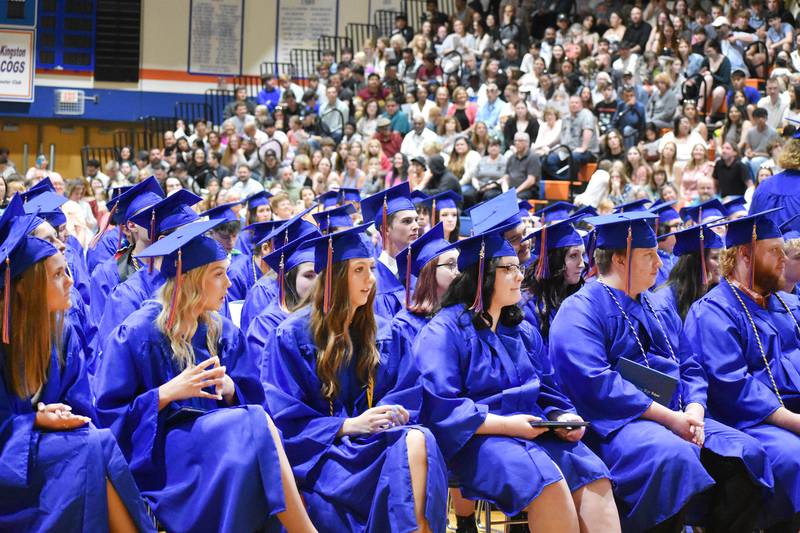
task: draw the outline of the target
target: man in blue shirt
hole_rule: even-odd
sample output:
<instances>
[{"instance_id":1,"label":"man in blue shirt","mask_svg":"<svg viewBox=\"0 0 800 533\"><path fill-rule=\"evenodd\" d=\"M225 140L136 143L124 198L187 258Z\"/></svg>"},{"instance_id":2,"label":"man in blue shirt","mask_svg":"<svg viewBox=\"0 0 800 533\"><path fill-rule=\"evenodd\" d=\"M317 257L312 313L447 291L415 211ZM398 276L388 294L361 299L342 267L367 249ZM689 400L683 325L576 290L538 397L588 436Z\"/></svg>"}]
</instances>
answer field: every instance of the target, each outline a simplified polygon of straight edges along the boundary
<instances>
[{"instance_id":1,"label":"man in blue shirt","mask_svg":"<svg viewBox=\"0 0 800 533\"><path fill-rule=\"evenodd\" d=\"M484 122L490 130L498 126L500 112L506 102L499 98L499 91L498 86L494 83L487 84L487 101L479 110L476 117L476 121Z\"/></svg>"},{"instance_id":2,"label":"man in blue shirt","mask_svg":"<svg viewBox=\"0 0 800 533\"><path fill-rule=\"evenodd\" d=\"M260 105L266 105L271 113L279 102L281 95L280 90L277 88L274 75L270 73L266 73L261 78L262 88L257 97L257 103Z\"/></svg>"},{"instance_id":3,"label":"man in blue shirt","mask_svg":"<svg viewBox=\"0 0 800 533\"><path fill-rule=\"evenodd\" d=\"M642 137L646 124L646 115L644 107L637 101L635 89L632 85L626 85L622 91L622 101L618 106L616 111L611 120L611 126L622 132L626 149L636 145Z\"/></svg>"},{"instance_id":4,"label":"man in blue shirt","mask_svg":"<svg viewBox=\"0 0 800 533\"><path fill-rule=\"evenodd\" d=\"M740 90L744 92L748 105L756 106L761 97L760 91L756 88L746 85L746 72L742 69L736 69L731 73L732 89L727 94L727 99L728 107L732 106L734 92Z\"/></svg>"}]
</instances>

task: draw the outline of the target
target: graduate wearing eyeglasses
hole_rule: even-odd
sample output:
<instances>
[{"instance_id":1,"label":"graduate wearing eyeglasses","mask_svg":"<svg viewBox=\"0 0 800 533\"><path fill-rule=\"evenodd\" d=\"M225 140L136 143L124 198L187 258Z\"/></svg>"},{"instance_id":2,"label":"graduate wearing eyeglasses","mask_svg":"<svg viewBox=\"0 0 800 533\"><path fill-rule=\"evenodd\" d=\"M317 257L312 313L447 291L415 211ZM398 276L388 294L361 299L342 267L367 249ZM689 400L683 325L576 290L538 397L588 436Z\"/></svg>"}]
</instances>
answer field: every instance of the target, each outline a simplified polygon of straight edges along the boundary
<instances>
[{"instance_id":1,"label":"graduate wearing eyeglasses","mask_svg":"<svg viewBox=\"0 0 800 533\"><path fill-rule=\"evenodd\" d=\"M777 212L762 212L726 222L725 249L720 258L721 282L691 306L685 321L685 331L690 343L701 359L708 377L708 410L716 419L756 438L765 449L771 465L775 482L774 494L763 510L760 527L774 526L777 531L796 531L800 522L800 490L797 483L800 466L800 336L796 298L781 291L786 258L782 233L773 221Z\"/></svg>"},{"instance_id":2,"label":"graduate wearing eyeglasses","mask_svg":"<svg viewBox=\"0 0 800 533\"><path fill-rule=\"evenodd\" d=\"M581 442L584 428L561 428L551 432L534 424L542 420L582 422L567 398L560 393L551 373L545 367L542 338L524 319L519 304L524 270L513 247L502 237L503 227L460 242L459 274L442 297L442 309L419 332L412 348L421 373L425 392L422 414L424 423L432 429L446 458L450 474L465 499L487 499L508 516L527 511L529 527L538 531L579 531L579 520L590 531L619 531L619 520L611 491L610 476L605 464Z\"/></svg>"},{"instance_id":3,"label":"graduate wearing eyeglasses","mask_svg":"<svg viewBox=\"0 0 800 533\"><path fill-rule=\"evenodd\" d=\"M563 390L574 403L579 413L592 423L585 440L610 469L624 530L640 531L650 530L677 531L694 519L688 513L692 504L701 504L701 495L713 487L713 504L703 523L719 531L746 531L753 528L755 511L760 501L760 489L770 487L769 467L756 440L743 438L739 444L747 457L748 476L729 476L723 456L703 446L711 436L705 427L706 383L691 350L685 351L684 344L655 312L648 292L661 265L654 231L651 226L656 216L647 212L634 212L585 219L596 228L595 262L599 273L598 281L587 284L563 303L551 326L549 353Z\"/></svg>"},{"instance_id":4,"label":"graduate wearing eyeglasses","mask_svg":"<svg viewBox=\"0 0 800 533\"><path fill-rule=\"evenodd\" d=\"M401 357L388 323L373 310L376 293L375 258L364 233L370 223L314 239L314 263L318 276L310 305L295 312L279 325L270 347L265 370L267 404L284 439L287 453L313 521L329 531L382 532L430 531L445 533L447 484L444 462L431 431L417 424L422 398L418 372L411 357Z\"/></svg>"}]
</instances>

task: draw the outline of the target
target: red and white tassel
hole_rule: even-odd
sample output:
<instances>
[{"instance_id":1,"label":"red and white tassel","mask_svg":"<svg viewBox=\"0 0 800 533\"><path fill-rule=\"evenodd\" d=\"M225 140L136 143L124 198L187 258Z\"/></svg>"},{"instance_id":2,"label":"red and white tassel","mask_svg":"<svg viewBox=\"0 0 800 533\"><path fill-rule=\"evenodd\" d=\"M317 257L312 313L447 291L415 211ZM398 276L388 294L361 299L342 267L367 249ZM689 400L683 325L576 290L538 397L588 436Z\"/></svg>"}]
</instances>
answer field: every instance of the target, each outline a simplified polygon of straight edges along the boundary
<instances>
[{"instance_id":1,"label":"red and white tassel","mask_svg":"<svg viewBox=\"0 0 800 533\"><path fill-rule=\"evenodd\" d=\"M482 288L484 274L485 252L485 242L482 240L479 256L478 280L476 294L473 304L470 308L470 310L477 313L481 313L483 311Z\"/></svg>"}]
</instances>

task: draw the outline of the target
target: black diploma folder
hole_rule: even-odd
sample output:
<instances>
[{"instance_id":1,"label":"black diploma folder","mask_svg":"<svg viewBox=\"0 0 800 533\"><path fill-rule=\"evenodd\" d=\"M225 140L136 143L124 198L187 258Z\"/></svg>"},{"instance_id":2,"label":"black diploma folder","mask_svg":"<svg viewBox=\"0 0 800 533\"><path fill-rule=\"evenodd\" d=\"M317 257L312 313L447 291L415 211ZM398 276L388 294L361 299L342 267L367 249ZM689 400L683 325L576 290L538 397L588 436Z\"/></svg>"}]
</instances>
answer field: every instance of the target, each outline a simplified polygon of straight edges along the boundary
<instances>
[{"instance_id":1,"label":"black diploma folder","mask_svg":"<svg viewBox=\"0 0 800 533\"><path fill-rule=\"evenodd\" d=\"M618 362L616 366L616 370L621 376L647 395L657 402L665 406L669 405L673 397L679 381L671 376L646 366L625 358L619 358Z\"/></svg>"}]
</instances>

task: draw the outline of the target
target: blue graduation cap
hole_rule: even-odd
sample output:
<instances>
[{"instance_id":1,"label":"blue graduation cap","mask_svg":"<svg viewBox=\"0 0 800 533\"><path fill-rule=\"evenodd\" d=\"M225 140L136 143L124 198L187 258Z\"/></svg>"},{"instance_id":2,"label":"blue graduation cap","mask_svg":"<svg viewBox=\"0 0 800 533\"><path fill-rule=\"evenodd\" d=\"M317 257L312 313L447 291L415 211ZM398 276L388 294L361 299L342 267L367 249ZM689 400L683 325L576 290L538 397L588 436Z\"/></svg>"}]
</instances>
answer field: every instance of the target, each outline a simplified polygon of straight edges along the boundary
<instances>
[{"instance_id":1,"label":"blue graduation cap","mask_svg":"<svg viewBox=\"0 0 800 533\"><path fill-rule=\"evenodd\" d=\"M244 201L246 204L248 210L254 209L262 205L269 205L269 200L272 196L272 194L265 190L263 190L253 194L245 199Z\"/></svg>"},{"instance_id":2,"label":"blue graduation cap","mask_svg":"<svg viewBox=\"0 0 800 533\"><path fill-rule=\"evenodd\" d=\"M712 199L700 204L685 207L680 210L680 215L683 221L693 220L697 224L705 222L712 222L717 219L726 217L724 205L717 199ZM712 218L715 220L706 220Z\"/></svg>"},{"instance_id":3,"label":"blue graduation cap","mask_svg":"<svg viewBox=\"0 0 800 533\"><path fill-rule=\"evenodd\" d=\"M110 199L114 199L123 193L127 191L133 187L132 185L120 185L118 186L113 186L111 189Z\"/></svg>"},{"instance_id":4,"label":"blue graduation cap","mask_svg":"<svg viewBox=\"0 0 800 533\"><path fill-rule=\"evenodd\" d=\"M573 212L572 215L574 217L579 215L584 217L597 216L597 209L592 206L587 205L580 208Z\"/></svg>"},{"instance_id":5,"label":"blue graduation cap","mask_svg":"<svg viewBox=\"0 0 800 533\"><path fill-rule=\"evenodd\" d=\"M388 216L400 211L407 210L415 211L415 207L411 200L410 195L411 194L408 182L402 182L402 183L363 199L361 203L362 214L365 222L369 221L374 222L376 229L381 231L384 242L386 241L386 220Z\"/></svg>"},{"instance_id":6,"label":"blue graduation cap","mask_svg":"<svg viewBox=\"0 0 800 533\"><path fill-rule=\"evenodd\" d=\"M783 237L781 230L770 217L765 216L784 208L779 207L731 220L710 224L708 227L727 226L725 241L726 249L745 244L749 244L753 252L756 241ZM756 261L750 261L748 288L752 289L755 275L754 266Z\"/></svg>"},{"instance_id":7,"label":"blue graduation cap","mask_svg":"<svg viewBox=\"0 0 800 533\"><path fill-rule=\"evenodd\" d=\"M514 223L519 224L521 221L520 212L515 189L510 189L507 192L474 206L469 210L469 214L472 221L472 230L475 235L482 234L499 226Z\"/></svg>"},{"instance_id":8,"label":"blue graduation cap","mask_svg":"<svg viewBox=\"0 0 800 533\"><path fill-rule=\"evenodd\" d=\"M647 211L647 204L650 204L650 200L646 199L639 199L633 201L622 204L614 208L614 213L622 213L642 211Z\"/></svg>"},{"instance_id":9,"label":"blue graduation cap","mask_svg":"<svg viewBox=\"0 0 800 533\"><path fill-rule=\"evenodd\" d=\"M164 193L155 177L151 176L145 180L133 186L107 202L107 206L110 210L109 219L117 225L125 224L134 214L158 202L165 197Z\"/></svg>"},{"instance_id":10,"label":"blue graduation cap","mask_svg":"<svg viewBox=\"0 0 800 533\"><path fill-rule=\"evenodd\" d=\"M167 329L171 328L174 322L175 305L181 285L182 275L191 270L227 258L227 252L217 241L203 234L223 223L222 219L208 221L197 221L181 227L169 235L155 242L136 256L141 259L151 259L157 257L163 257L160 269L165 278L175 278L174 290L171 298Z\"/></svg>"},{"instance_id":11,"label":"blue graduation cap","mask_svg":"<svg viewBox=\"0 0 800 533\"><path fill-rule=\"evenodd\" d=\"M200 214L201 217L207 217L211 220L223 220L226 222L234 222L239 220L232 208L237 205L241 205L241 201L237 201L224 204L221 204Z\"/></svg>"},{"instance_id":12,"label":"blue graduation cap","mask_svg":"<svg viewBox=\"0 0 800 533\"><path fill-rule=\"evenodd\" d=\"M538 280L549 278L550 276L548 260L548 252L559 248L583 245L583 239L579 233L574 228L573 223L582 218L582 215L553 222L539 228L529 235L522 239L524 240L533 239L532 254L538 256L538 261L535 274Z\"/></svg>"},{"instance_id":13,"label":"blue graduation cap","mask_svg":"<svg viewBox=\"0 0 800 533\"><path fill-rule=\"evenodd\" d=\"M49 223L55 228L67 223L66 216L61 209L61 206L68 201L64 196L48 191L44 191L28 201L24 204L24 210L26 214L34 214Z\"/></svg>"},{"instance_id":14,"label":"blue graduation cap","mask_svg":"<svg viewBox=\"0 0 800 533\"><path fill-rule=\"evenodd\" d=\"M254 242L260 245L268 241L272 241L272 249L275 250L314 231L317 231L317 227L313 224L302 218L317 206L313 204L311 207L304 210L293 217L285 221L279 221L281 224L259 240Z\"/></svg>"},{"instance_id":15,"label":"blue graduation cap","mask_svg":"<svg viewBox=\"0 0 800 533\"><path fill-rule=\"evenodd\" d=\"M5 345L10 343L11 286L14 280L18 278L36 263L59 252L50 242L27 235L30 231L38 225L35 215L22 215L11 218L4 218L2 228L4 237L0 246L0 285L3 289L3 308L2 341Z\"/></svg>"},{"instance_id":16,"label":"blue graduation cap","mask_svg":"<svg viewBox=\"0 0 800 533\"><path fill-rule=\"evenodd\" d=\"M492 230L458 242L460 251L458 262L458 268L462 272L474 264L479 264L476 296L470 310L480 314L484 308L482 295L483 275L486 260L502 257L516 257L517 255L510 243L502 237L502 232L498 230Z\"/></svg>"},{"instance_id":17,"label":"blue graduation cap","mask_svg":"<svg viewBox=\"0 0 800 533\"><path fill-rule=\"evenodd\" d=\"M734 196L723 202L724 212L727 219L735 215L740 213L747 214L747 209L745 208L746 202L745 198L742 196Z\"/></svg>"},{"instance_id":18,"label":"blue graduation cap","mask_svg":"<svg viewBox=\"0 0 800 533\"><path fill-rule=\"evenodd\" d=\"M783 223L780 227L783 237L785 241L796 239L800 239L800 214L799 214L792 217Z\"/></svg>"},{"instance_id":19,"label":"blue graduation cap","mask_svg":"<svg viewBox=\"0 0 800 533\"><path fill-rule=\"evenodd\" d=\"M190 207L203 200L202 198L185 189L181 189L131 217L129 221L149 230L149 238L152 243L157 237L171 230L198 220L200 216Z\"/></svg>"},{"instance_id":20,"label":"blue graduation cap","mask_svg":"<svg viewBox=\"0 0 800 533\"><path fill-rule=\"evenodd\" d=\"M319 203L325 208L341 205L349 201L352 202L360 202L361 200L359 190L354 188L340 188L337 190L328 191L318 196L316 200Z\"/></svg>"},{"instance_id":21,"label":"blue graduation cap","mask_svg":"<svg viewBox=\"0 0 800 533\"><path fill-rule=\"evenodd\" d=\"M656 224L664 224L681 218L679 213L672 207L677 201L673 200L668 202L658 202L650 206L648 211L658 216Z\"/></svg>"},{"instance_id":22,"label":"blue graduation cap","mask_svg":"<svg viewBox=\"0 0 800 533\"><path fill-rule=\"evenodd\" d=\"M558 201L535 212L534 215L540 218L543 224L553 222L564 220L570 217L570 213L575 209L574 205L568 202L562 201Z\"/></svg>"},{"instance_id":23,"label":"blue graduation cap","mask_svg":"<svg viewBox=\"0 0 800 533\"><path fill-rule=\"evenodd\" d=\"M410 193L411 202L416 206L426 201L430 197L420 190L415 190Z\"/></svg>"},{"instance_id":24,"label":"blue graduation cap","mask_svg":"<svg viewBox=\"0 0 800 533\"><path fill-rule=\"evenodd\" d=\"M631 274L631 250L635 248L655 248L657 244L656 234L650 224L657 216L647 211L634 211L587 218L586 221L594 226L594 248L614 250L626 250L627 273L626 278L626 294L630 294Z\"/></svg>"},{"instance_id":25,"label":"blue graduation cap","mask_svg":"<svg viewBox=\"0 0 800 533\"><path fill-rule=\"evenodd\" d=\"M36 184L29 188L27 191L19 193L24 204L25 204L42 194L48 192L56 194L55 190L49 177L45 177Z\"/></svg>"},{"instance_id":26,"label":"blue graduation cap","mask_svg":"<svg viewBox=\"0 0 800 533\"><path fill-rule=\"evenodd\" d=\"M314 244L311 239L320 235L319 232L314 232L292 242L272 252L264 257L263 261L267 263L272 270L278 274L279 294L281 306L285 307L285 278L286 274L301 264L314 262L315 253Z\"/></svg>"},{"instance_id":27,"label":"blue graduation cap","mask_svg":"<svg viewBox=\"0 0 800 533\"><path fill-rule=\"evenodd\" d=\"M325 286L323 300L323 312L327 313L330 309L332 303L331 299L332 285L332 269L334 264L351 259L372 258L373 254L368 239L364 233L373 222L367 223L323 236L315 238L309 241L314 247L314 257L315 271L319 273L325 270Z\"/></svg>"},{"instance_id":28,"label":"blue graduation cap","mask_svg":"<svg viewBox=\"0 0 800 533\"><path fill-rule=\"evenodd\" d=\"M407 247L400 252L396 258L399 272L405 273L406 289L406 307L410 307L411 286L411 276L419 277L421 271L429 262L448 250L458 247L459 243L450 243L444 239L444 232L443 223L439 223L414 241Z\"/></svg>"},{"instance_id":29,"label":"blue graduation cap","mask_svg":"<svg viewBox=\"0 0 800 533\"><path fill-rule=\"evenodd\" d=\"M283 224L286 221L278 220L272 220L274 221L269 221L251 224L245 227L242 231L249 231L252 236L251 243L260 243L265 240L264 238L274 230Z\"/></svg>"},{"instance_id":30,"label":"blue graduation cap","mask_svg":"<svg viewBox=\"0 0 800 533\"><path fill-rule=\"evenodd\" d=\"M353 204L349 203L318 213L314 213L312 216L317 223L320 231L324 233L330 232L332 227L341 229L354 226L351 216L356 210Z\"/></svg>"},{"instance_id":31,"label":"blue graduation cap","mask_svg":"<svg viewBox=\"0 0 800 533\"><path fill-rule=\"evenodd\" d=\"M676 241L672 254L678 257L692 253L698 253L701 261L701 270L700 275L703 286L707 286L707 269L705 259L705 249L719 249L724 247L722 239L705 224L701 224L669 234L675 237Z\"/></svg>"}]
</instances>

